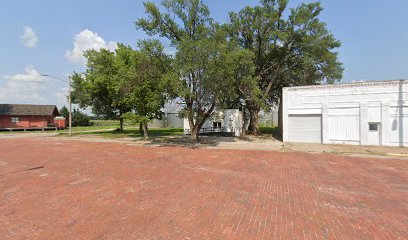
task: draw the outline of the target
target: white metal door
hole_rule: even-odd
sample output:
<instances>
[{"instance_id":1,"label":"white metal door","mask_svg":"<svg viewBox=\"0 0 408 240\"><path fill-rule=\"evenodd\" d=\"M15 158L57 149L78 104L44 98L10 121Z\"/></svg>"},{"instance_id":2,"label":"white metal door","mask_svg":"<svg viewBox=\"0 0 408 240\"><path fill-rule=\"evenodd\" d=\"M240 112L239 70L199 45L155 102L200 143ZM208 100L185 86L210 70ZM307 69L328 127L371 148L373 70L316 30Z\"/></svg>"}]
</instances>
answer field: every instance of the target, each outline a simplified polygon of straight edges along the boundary
<instances>
[{"instance_id":1,"label":"white metal door","mask_svg":"<svg viewBox=\"0 0 408 240\"><path fill-rule=\"evenodd\" d=\"M289 142L301 142L318 143L322 143L322 135L321 131L322 127L322 119L321 115L310 115L304 114L306 115L289 115L288 126L288 136Z\"/></svg>"}]
</instances>

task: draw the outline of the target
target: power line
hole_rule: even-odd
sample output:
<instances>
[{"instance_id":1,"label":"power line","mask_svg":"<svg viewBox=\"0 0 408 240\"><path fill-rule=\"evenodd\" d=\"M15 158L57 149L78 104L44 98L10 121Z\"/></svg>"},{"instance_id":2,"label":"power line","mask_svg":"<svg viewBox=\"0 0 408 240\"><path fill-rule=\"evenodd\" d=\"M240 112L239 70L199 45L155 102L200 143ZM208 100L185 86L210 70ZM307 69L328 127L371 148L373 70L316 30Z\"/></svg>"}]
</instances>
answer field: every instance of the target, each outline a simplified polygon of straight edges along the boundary
<instances>
[{"instance_id":1,"label":"power line","mask_svg":"<svg viewBox=\"0 0 408 240\"><path fill-rule=\"evenodd\" d=\"M69 87L68 93L69 105L69 136L73 135L72 134L72 107L71 94L72 90L71 79L69 76L69 81L66 80L52 75L45 74L41 74L41 76L53 78L63 82L68 83Z\"/></svg>"}]
</instances>

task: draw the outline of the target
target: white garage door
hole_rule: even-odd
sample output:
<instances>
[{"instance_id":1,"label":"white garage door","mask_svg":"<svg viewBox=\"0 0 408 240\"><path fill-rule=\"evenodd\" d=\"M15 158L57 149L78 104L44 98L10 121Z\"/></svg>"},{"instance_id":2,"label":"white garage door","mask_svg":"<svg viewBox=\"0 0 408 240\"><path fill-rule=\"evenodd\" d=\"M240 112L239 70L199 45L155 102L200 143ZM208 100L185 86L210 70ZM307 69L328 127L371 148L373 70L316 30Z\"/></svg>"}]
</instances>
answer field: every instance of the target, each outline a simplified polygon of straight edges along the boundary
<instances>
[{"instance_id":1,"label":"white garage door","mask_svg":"<svg viewBox=\"0 0 408 240\"><path fill-rule=\"evenodd\" d=\"M288 136L290 142L301 142L320 143L322 142L321 125L322 127L321 115L289 115Z\"/></svg>"}]
</instances>

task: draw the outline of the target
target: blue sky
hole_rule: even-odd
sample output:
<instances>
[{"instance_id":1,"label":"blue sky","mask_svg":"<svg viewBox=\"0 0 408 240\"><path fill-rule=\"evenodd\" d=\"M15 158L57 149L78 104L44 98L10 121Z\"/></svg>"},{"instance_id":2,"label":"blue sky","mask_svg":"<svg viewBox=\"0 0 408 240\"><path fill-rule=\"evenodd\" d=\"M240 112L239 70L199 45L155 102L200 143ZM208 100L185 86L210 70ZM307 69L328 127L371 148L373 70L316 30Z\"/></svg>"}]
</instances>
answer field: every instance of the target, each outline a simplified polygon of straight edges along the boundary
<instances>
[{"instance_id":1,"label":"blue sky","mask_svg":"<svg viewBox=\"0 0 408 240\"><path fill-rule=\"evenodd\" d=\"M145 34L135 29L134 22L138 17L144 16L142 1L122 0L109 1L103 0L79 0L61 1L39 0L17 0L15 1L1 1L0 28L0 103L30 103L63 105L66 101L66 83L53 79L41 78L39 74L49 74L63 78L74 71L83 71L83 61L80 56L81 50L91 46L100 46L113 48L117 41L134 46L138 39L146 38ZM343 43L338 53L345 68L343 81L408 79L408 13L408 0L390 0L386 1L376 0L321 0L324 9L321 19L327 23L329 30ZM206 0L214 19L221 22L227 21L229 11L237 11L247 5L256 5L258 0ZM290 6L295 6L302 2L301 0L290 0Z\"/></svg>"}]
</instances>

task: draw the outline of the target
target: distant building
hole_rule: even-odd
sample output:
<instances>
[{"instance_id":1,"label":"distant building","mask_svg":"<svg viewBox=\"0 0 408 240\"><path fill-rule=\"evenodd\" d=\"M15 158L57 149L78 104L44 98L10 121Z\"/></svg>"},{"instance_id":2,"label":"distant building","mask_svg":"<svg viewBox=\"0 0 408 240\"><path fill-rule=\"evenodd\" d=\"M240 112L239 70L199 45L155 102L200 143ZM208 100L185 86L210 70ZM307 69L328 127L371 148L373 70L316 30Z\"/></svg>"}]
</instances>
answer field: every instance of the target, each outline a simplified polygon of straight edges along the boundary
<instances>
[{"instance_id":1,"label":"distant building","mask_svg":"<svg viewBox=\"0 0 408 240\"><path fill-rule=\"evenodd\" d=\"M397 81L363 82L346 84L324 85L296 87L283 88L283 141L288 142L311 142L329 144L381 145L388 146L408 146L408 80L395 80Z\"/></svg>"},{"instance_id":2,"label":"distant building","mask_svg":"<svg viewBox=\"0 0 408 240\"><path fill-rule=\"evenodd\" d=\"M58 117L59 113L57 107L54 105L39 105L17 104L0 104L0 129L34 129L59 128L65 128L65 118Z\"/></svg>"},{"instance_id":3,"label":"distant building","mask_svg":"<svg viewBox=\"0 0 408 240\"><path fill-rule=\"evenodd\" d=\"M243 121L242 112L237 109L227 109L223 111L214 111L213 116L206 121L205 122L200 130L200 134L218 132L230 133L234 136L238 137L242 135ZM184 120L184 133L189 135L190 131L190 127L189 122L186 117Z\"/></svg>"},{"instance_id":4,"label":"distant building","mask_svg":"<svg viewBox=\"0 0 408 240\"><path fill-rule=\"evenodd\" d=\"M179 113L183 108L182 104L178 103L178 100L167 101L162 111L163 113L160 119L154 119L149 125L150 128L183 128L183 118L179 117Z\"/></svg>"}]
</instances>

